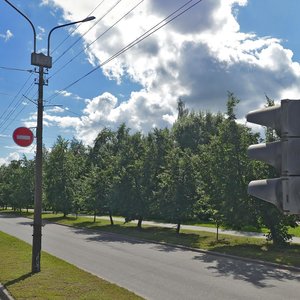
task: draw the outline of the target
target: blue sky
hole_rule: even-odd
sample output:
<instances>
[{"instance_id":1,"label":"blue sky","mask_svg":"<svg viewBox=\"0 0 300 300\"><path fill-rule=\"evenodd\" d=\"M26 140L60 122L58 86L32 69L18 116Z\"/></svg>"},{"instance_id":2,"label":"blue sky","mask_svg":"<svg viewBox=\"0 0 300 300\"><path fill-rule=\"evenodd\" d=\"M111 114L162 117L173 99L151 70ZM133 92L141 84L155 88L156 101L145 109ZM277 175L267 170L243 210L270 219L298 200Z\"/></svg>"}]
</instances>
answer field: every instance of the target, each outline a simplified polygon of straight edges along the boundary
<instances>
[{"instance_id":1,"label":"blue sky","mask_svg":"<svg viewBox=\"0 0 300 300\"><path fill-rule=\"evenodd\" d=\"M68 139L75 137L90 146L98 132L105 126L115 129L124 121L133 130L149 131L154 127L170 126L176 118L176 101L180 96L190 109L218 112L225 109L227 91L234 92L241 101L238 108L238 117L242 123L246 113L264 104L266 94L275 100L286 98L300 98L300 48L298 34L300 23L298 16L300 5L299 0L204 0L145 40L67 89L68 85L85 75L188 1L180 0L101 0L76 1L72 0L10 0L34 23L37 33L37 52L45 52L48 31L56 25L83 19L94 10L95 20L81 25L72 33L74 27L56 30L51 39L53 67L45 77L50 79L48 85L44 87L45 110L44 115L44 144L50 149L59 134ZM11 137L15 128L25 126L34 128L36 123L36 105L26 98L36 101L37 95L37 85L33 83L38 74L9 70L3 68L15 68L25 70L34 70L30 63L30 56L33 49L33 34L29 23L5 2L0 0L0 95L1 99L0 120L0 165L25 154L32 158L36 143L26 149L15 145ZM193 0L188 5L198 2Z\"/></svg>"}]
</instances>

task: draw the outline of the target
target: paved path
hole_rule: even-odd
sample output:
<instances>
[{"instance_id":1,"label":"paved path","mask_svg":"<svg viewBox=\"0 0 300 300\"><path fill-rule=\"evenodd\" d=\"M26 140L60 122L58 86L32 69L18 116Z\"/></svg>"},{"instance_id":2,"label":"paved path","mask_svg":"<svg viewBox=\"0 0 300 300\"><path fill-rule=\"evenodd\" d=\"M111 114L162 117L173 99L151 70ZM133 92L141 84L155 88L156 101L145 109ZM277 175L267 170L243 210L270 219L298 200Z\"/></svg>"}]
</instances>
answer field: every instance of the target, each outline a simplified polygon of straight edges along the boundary
<instances>
[{"instance_id":1,"label":"paved path","mask_svg":"<svg viewBox=\"0 0 300 300\"><path fill-rule=\"evenodd\" d=\"M266 300L299 299L300 273L291 272L260 264L247 262L231 258L216 256L209 253L200 253L166 245L162 245L130 238L124 236L52 224L48 224L44 227L42 246L43 250L107 280L131 290L147 299L164 300L187 300L191 299L219 300L262 299ZM25 218L0 215L0 231L6 232L30 243L32 239L32 229L30 225L32 221Z\"/></svg>"}]
</instances>

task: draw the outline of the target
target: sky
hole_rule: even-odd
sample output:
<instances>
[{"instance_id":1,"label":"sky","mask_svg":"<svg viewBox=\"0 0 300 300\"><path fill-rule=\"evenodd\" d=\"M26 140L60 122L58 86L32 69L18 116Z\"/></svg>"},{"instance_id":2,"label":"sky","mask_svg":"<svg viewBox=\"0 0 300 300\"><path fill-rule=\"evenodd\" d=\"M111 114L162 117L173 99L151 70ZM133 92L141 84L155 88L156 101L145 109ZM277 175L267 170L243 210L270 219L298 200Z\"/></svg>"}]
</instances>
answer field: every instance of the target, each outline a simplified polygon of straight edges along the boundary
<instances>
[{"instance_id":1,"label":"sky","mask_svg":"<svg viewBox=\"0 0 300 300\"><path fill-rule=\"evenodd\" d=\"M50 150L59 135L70 140L74 137L90 147L98 134L105 126L114 130L123 122L134 131L148 132L155 128L171 127L177 116L177 102L180 97L189 109L197 111L226 112L227 93L232 92L240 101L237 108L238 121L245 124L245 116L249 111L262 107L266 102L265 95L276 101L300 98L300 47L298 35L300 24L299 14L300 0L190 0L42 0L9 0L33 22L36 32L37 52L46 54L48 33L55 26L84 19L91 14L96 20L55 30L51 36L50 49L54 65L45 74L44 99L44 125L43 142ZM37 75L30 61L34 40L33 31L28 21L4 1L0 1L0 164L6 164L25 155L30 158L34 157L35 143L25 148L16 145L11 137L17 127L29 127L35 133L37 109Z\"/></svg>"}]
</instances>

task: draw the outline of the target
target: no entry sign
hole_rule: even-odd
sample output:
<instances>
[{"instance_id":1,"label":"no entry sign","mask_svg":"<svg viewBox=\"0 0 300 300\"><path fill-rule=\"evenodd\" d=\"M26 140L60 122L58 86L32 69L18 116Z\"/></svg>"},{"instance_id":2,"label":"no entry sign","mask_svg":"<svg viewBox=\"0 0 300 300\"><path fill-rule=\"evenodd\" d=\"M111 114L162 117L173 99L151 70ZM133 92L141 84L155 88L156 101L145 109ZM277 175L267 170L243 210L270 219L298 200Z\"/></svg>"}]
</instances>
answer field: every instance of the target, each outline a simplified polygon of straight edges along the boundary
<instances>
[{"instance_id":1,"label":"no entry sign","mask_svg":"<svg viewBox=\"0 0 300 300\"><path fill-rule=\"evenodd\" d=\"M16 144L20 146L25 147L29 146L32 144L34 137L32 131L28 128L24 127L20 127L16 129L15 130L13 133L13 139Z\"/></svg>"}]
</instances>

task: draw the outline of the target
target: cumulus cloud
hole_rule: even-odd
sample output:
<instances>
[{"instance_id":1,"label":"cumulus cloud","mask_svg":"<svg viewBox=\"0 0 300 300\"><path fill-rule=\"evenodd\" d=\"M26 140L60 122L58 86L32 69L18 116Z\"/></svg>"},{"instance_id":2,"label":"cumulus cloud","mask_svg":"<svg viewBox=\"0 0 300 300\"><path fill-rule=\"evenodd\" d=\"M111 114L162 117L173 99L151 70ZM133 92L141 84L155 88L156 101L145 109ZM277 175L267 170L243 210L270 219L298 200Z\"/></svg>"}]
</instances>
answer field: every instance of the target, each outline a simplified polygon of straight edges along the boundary
<instances>
[{"instance_id":1,"label":"cumulus cloud","mask_svg":"<svg viewBox=\"0 0 300 300\"><path fill-rule=\"evenodd\" d=\"M213 1L202 1L184 14L137 45L102 67L103 74L121 85L125 77L142 86L140 90L131 93L129 98L120 100L110 93L103 93L97 97L86 101L86 105L81 118L59 119L48 119L49 122L60 122L61 126L73 126L78 137L88 142L92 141L100 127L109 126L114 128L123 121L132 129L146 132L155 126L160 127L169 126L176 118L177 99L181 97L189 108L215 111L224 110L227 91L233 92L242 100L239 106L238 117L242 118L246 112L259 106L264 100L265 94L275 99L299 95L300 77L300 65L293 61L293 52L283 47L280 40L270 37L259 37L253 33L241 32L236 16L240 7L247 5L247 0L217 0ZM97 65L105 61L185 3L181 0L153 0L145 1L113 28L107 31L116 21L139 1L126 0L121 2L84 37L85 44L94 43L85 51L91 64ZM89 14L94 8L94 1L50 0L43 3L63 10L64 17L69 21L73 21ZM98 19L117 2L106 1L93 13ZM85 25L78 28L82 35L86 30Z\"/></svg>"}]
</instances>

